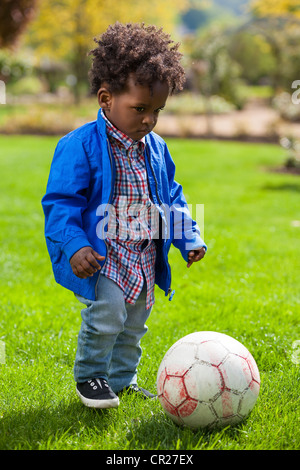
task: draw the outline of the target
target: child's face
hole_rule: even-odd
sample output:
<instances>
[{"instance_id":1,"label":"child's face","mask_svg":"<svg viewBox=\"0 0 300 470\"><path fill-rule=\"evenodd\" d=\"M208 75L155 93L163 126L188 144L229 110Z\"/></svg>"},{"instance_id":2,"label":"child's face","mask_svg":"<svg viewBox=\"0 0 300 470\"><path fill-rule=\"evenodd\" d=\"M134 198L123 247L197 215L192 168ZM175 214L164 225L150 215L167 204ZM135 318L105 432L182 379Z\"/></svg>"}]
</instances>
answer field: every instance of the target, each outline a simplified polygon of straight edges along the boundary
<instances>
[{"instance_id":1,"label":"child's face","mask_svg":"<svg viewBox=\"0 0 300 470\"><path fill-rule=\"evenodd\" d=\"M99 104L103 109L108 119L122 132L134 140L140 140L147 134L152 131L156 124L160 110L164 109L169 93L169 88L167 84L158 81L154 83L151 89L146 85L141 85L136 83L134 73L128 78L128 86L123 92L116 94L110 92L107 86L103 85L98 92L98 100Z\"/></svg>"}]
</instances>

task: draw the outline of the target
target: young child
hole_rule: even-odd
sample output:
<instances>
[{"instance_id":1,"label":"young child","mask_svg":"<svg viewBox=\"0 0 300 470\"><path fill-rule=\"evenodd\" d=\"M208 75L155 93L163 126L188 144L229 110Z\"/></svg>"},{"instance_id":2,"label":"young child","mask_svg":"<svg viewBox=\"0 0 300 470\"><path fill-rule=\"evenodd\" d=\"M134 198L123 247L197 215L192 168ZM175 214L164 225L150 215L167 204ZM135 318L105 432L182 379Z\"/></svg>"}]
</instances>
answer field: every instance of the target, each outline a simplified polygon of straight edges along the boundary
<instances>
[{"instance_id":1,"label":"young child","mask_svg":"<svg viewBox=\"0 0 300 470\"><path fill-rule=\"evenodd\" d=\"M175 167L165 142L152 131L169 95L183 88L184 72L178 47L162 30L153 26L115 23L96 41L97 47L89 53L93 56L90 78L92 92L96 93L100 107L97 120L82 126L61 139L55 151L46 192L42 200L45 217L45 235L56 281L73 292L84 305L74 368L77 394L86 406L103 408L119 406L119 392L133 393L145 398L156 396L137 385L137 369L141 355L140 340L147 330L146 322L154 303L154 284L158 285L167 295L172 296L171 277L168 255L171 243L179 249L188 266L204 257L206 247L197 225L191 218L181 187L174 179Z\"/></svg>"}]
</instances>

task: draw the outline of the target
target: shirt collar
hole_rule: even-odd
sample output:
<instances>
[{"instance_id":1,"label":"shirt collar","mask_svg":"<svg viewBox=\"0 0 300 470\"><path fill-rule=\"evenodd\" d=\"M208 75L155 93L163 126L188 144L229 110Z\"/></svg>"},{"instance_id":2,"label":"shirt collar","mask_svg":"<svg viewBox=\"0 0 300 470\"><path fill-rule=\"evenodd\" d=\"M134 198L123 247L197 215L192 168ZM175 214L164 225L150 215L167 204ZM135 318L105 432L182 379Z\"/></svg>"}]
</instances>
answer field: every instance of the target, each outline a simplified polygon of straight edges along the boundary
<instances>
[{"instance_id":1,"label":"shirt collar","mask_svg":"<svg viewBox=\"0 0 300 470\"><path fill-rule=\"evenodd\" d=\"M106 124L107 133L109 137L119 141L126 149L127 150L132 146L137 146L140 148L141 146L143 151L144 150L145 144L145 137L138 141L136 141L132 139L117 128L112 124L106 116L102 108L101 111L101 115L103 118Z\"/></svg>"}]
</instances>

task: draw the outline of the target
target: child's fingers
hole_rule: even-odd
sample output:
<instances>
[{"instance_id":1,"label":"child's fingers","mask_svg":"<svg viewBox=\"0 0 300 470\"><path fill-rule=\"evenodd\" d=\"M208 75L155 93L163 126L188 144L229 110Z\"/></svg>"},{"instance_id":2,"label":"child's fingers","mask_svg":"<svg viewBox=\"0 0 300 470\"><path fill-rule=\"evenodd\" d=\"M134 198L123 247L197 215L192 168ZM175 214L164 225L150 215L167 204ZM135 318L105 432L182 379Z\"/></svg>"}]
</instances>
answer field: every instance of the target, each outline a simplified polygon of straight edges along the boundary
<instances>
[{"instance_id":1,"label":"child's fingers","mask_svg":"<svg viewBox=\"0 0 300 470\"><path fill-rule=\"evenodd\" d=\"M91 276L97 271L97 268L91 265L91 264L87 257L86 259L82 260L80 264L77 266L77 270L79 274L79 277L84 278Z\"/></svg>"},{"instance_id":2,"label":"child's fingers","mask_svg":"<svg viewBox=\"0 0 300 470\"><path fill-rule=\"evenodd\" d=\"M85 247L78 251L71 259L71 265L74 273L78 278L84 279L91 276L97 272L101 267L97 260L104 260L105 258L99 254L90 247Z\"/></svg>"},{"instance_id":3,"label":"child's fingers","mask_svg":"<svg viewBox=\"0 0 300 470\"><path fill-rule=\"evenodd\" d=\"M98 263L96 258L94 254L92 252L88 254L87 253L86 259L90 266L95 270L99 269L100 268L100 264ZM86 265L85 268L87 268Z\"/></svg>"},{"instance_id":4,"label":"child's fingers","mask_svg":"<svg viewBox=\"0 0 300 470\"><path fill-rule=\"evenodd\" d=\"M87 254L86 259L88 263L88 267L87 265L84 266L85 270L85 273L89 276L91 276L96 272L101 269L101 265L99 264L97 260L102 261L106 258L102 256L92 249L90 253Z\"/></svg>"},{"instance_id":5,"label":"child's fingers","mask_svg":"<svg viewBox=\"0 0 300 470\"><path fill-rule=\"evenodd\" d=\"M105 256L102 256L94 250L92 250L92 254L93 254L95 258L101 261L103 261L105 258Z\"/></svg>"},{"instance_id":6,"label":"child's fingers","mask_svg":"<svg viewBox=\"0 0 300 470\"><path fill-rule=\"evenodd\" d=\"M188 268L193 264L194 260L194 255L195 255L194 251L190 251L188 257L188 261L187 266Z\"/></svg>"},{"instance_id":7,"label":"child's fingers","mask_svg":"<svg viewBox=\"0 0 300 470\"><path fill-rule=\"evenodd\" d=\"M205 253L205 248L203 247L197 250L192 250L189 252L188 261L187 267L189 268L193 263L194 262L196 262L200 260L204 257Z\"/></svg>"},{"instance_id":8,"label":"child's fingers","mask_svg":"<svg viewBox=\"0 0 300 470\"><path fill-rule=\"evenodd\" d=\"M195 261L198 261L204 257L205 253L204 249L202 250L201 250L195 254Z\"/></svg>"}]
</instances>

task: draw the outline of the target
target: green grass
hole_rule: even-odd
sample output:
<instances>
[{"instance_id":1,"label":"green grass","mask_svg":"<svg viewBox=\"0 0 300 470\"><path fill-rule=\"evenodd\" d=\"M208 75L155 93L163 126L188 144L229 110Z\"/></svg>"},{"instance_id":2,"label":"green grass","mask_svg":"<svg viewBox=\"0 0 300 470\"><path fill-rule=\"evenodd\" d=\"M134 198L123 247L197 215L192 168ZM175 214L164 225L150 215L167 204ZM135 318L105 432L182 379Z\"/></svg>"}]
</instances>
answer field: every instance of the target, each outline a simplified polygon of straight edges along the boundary
<instances>
[{"instance_id":1,"label":"green grass","mask_svg":"<svg viewBox=\"0 0 300 470\"><path fill-rule=\"evenodd\" d=\"M299 250L300 228L291 222L300 219L300 181L298 177L273 172L283 161L282 151L278 146L252 144L174 140L167 142L177 166L177 178L183 185L189 204L205 204L205 239L209 248L205 260L188 269L175 248L171 253L173 287L177 291L171 303L156 289L156 303L148 323L149 330L143 341L143 355L140 367L139 384L155 391L156 371L165 352L179 338L193 331L213 330L229 334L243 343L253 354L261 373L261 391L256 405L248 419L236 427L210 433L179 428L167 419L158 401L138 402L129 397L123 399L118 409L99 411L84 408L75 395L72 370L80 321L80 305L71 293L54 283L43 235L43 217L40 201L44 193L50 165L57 138L41 137L10 137L0 136L0 203L1 219L0 286L1 291L0 340L6 344L6 361L0 365L0 449L126 449L130 450L149 449L183 450L210 449L298 449L300 440L299 413L299 366L291 360L293 342L300 339L299 320L299 275L300 261Z\"/></svg>"}]
</instances>

